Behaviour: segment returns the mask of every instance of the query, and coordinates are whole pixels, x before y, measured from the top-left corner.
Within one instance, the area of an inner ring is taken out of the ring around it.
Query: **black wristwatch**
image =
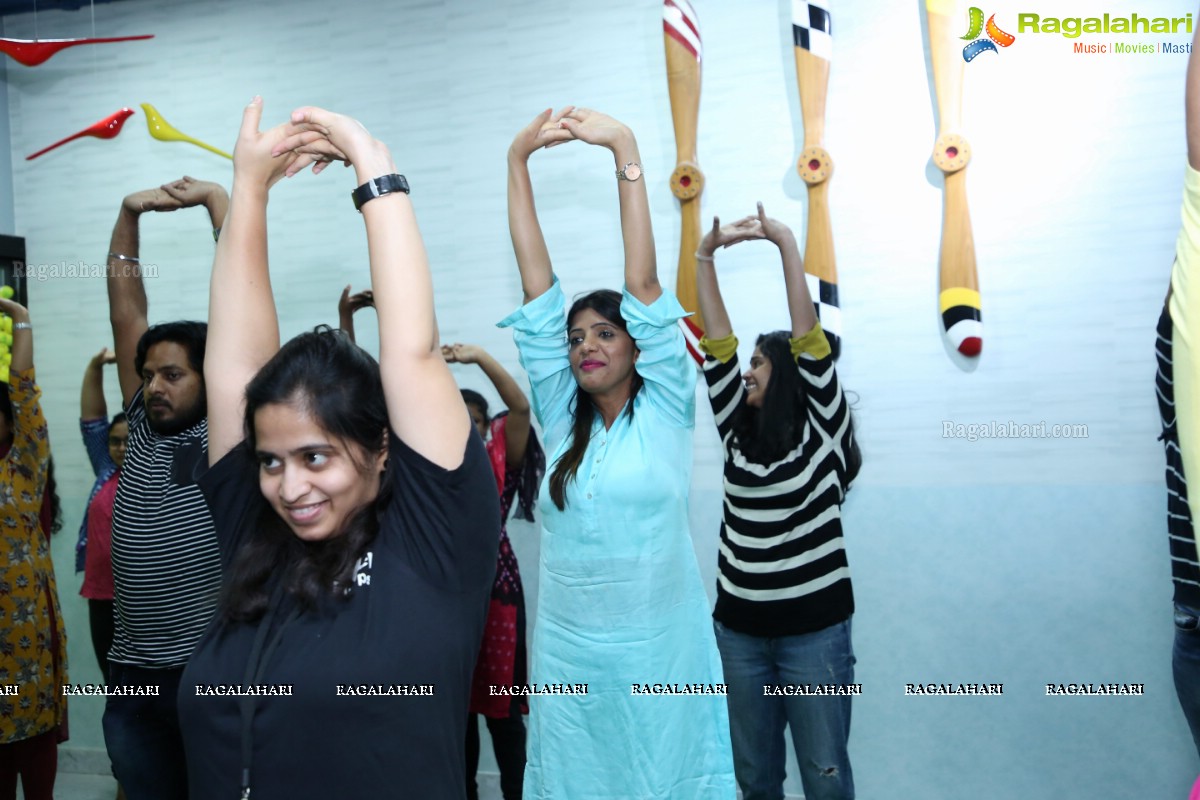
[[[363,184],[352,192],[352,199],[356,210],[361,211],[362,206],[371,200],[381,196],[395,192],[402,192],[406,194],[410,193],[410,188],[404,176],[394,173],[375,178]]]

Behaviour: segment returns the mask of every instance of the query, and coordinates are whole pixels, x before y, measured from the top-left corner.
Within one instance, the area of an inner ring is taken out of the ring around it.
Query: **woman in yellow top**
[[[12,358],[8,384],[0,385],[0,800],[15,797],[18,774],[27,800],[51,800],[56,771],[58,730],[65,717],[66,703],[60,689],[66,681],[66,642],[48,543],[39,518],[46,483],[50,453],[47,424],[40,405],[40,391],[34,381],[32,329],[27,309],[12,300],[0,298],[0,313],[13,318]]]

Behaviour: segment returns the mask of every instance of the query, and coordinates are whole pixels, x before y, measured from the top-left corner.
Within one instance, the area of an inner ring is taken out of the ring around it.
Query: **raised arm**
[[[198,180],[188,176],[159,187],[178,202],[184,208],[202,205],[206,208],[213,231],[214,240],[218,240],[229,208],[229,195],[221,185],[214,182]]]
[[[757,214],[723,226],[715,216],[712,228],[701,241],[697,251],[697,288],[701,312],[707,324],[706,339],[715,340],[730,335],[732,329],[720,292],[714,265],[715,250],[748,240],[765,239],[777,245],[781,256],[793,338],[800,338],[813,329],[818,322],[805,277],[802,260],[794,235],[789,227],[783,223],[767,217],[761,202],[757,206]]]
[[[1191,168],[1200,171],[1200,59],[1197,55],[1197,49],[1200,45],[1200,26],[1198,26],[1193,36],[1187,70],[1185,88],[1185,110],[1188,160]]]
[[[40,507],[47,476],[50,453],[46,421],[40,402],[40,391],[34,382],[32,325],[28,309],[13,300],[0,298],[0,313],[12,318],[11,364],[9,369],[8,390],[13,413],[13,437],[10,459],[15,458],[15,464],[32,482],[32,492],[9,493],[4,503],[22,511],[35,511]]]
[[[364,308],[374,307],[374,298],[370,289],[350,295],[351,286],[347,285],[340,296],[338,305],[339,319],[339,329],[345,333],[352,342],[356,341],[353,317],[356,312]]]
[[[442,468],[453,469],[461,464],[472,426],[464,402],[440,349],[431,278],[427,257],[408,192],[392,191],[367,200],[361,207],[367,235],[373,294],[380,326],[380,366],[389,419],[394,432],[411,448]],[[292,123],[306,131],[276,148],[276,152],[303,152],[344,159],[353,165],[360,185],[397,173],[388,146],[374,139],[357,120],[311,106],[293,111]]]
[[[107,260],[107,286],[111,324],[118,366],[118,376],[124,405],[128,405],[142,383],[135,367],[136,345],[148,326],[148,311],[146,295],[140,272],[138,230],[139,215],[147,210],[173,210],[178,207],[175,201],[158,188],[130,194],[124,198],[111,238]]]
[[[696,274],[698,299],[701,313],[706,323],[705,337],[710,340],[722,339],[733,333],[732,328],[719,286],[715,268],[715,250],[749,239],[763,238],[761,226],[756,217],[746,217],[722,227],[718,217],[714,217],[713,226],[701,241],[696,252],[697,268]]]
[[[442,347],[443,356],[448,363],[477,364],[492,383],[509,413],[505,424],[506,442],[506,462],[509,467],[518,467],[523,463],[531,425],[531,409],[529,401],[517,382],[491,354],[481,347],[467,344],[456,343]]]
[[[93,356],[86,367],[81,389],[80,419],[84,420],[107,419],[107,406],[103,386],[103,369],[105,365],[116,363],[116,354],[108,348],[103,348],[100,352]]]
[[[794,234],[788,226],[782,222],[766,217],[761,201],[758,205],[758,218],[765,237],[777,246],[781,256],[788,304],[791,321],[791,337],[796,338],[802,337],[814,328],[818,321],[810,292],[807,285],[802,260]]]
[[[217,245],[211,279],[205,373],[208,410],[209,464],[214,464],[243,439],[244,389],[256,373],[279,349],[278,320],[269,277],[266,212],[269,189],[291,169],[312,161],[293,152],[276,158],[272,151],[292,130],[289,122],[263,132],[258,131],[264,105],[258,96],[245,108],[234,153],[234,179],[228,209]]]
[[[588,109],[578,108],[572,110],[562,118],[561,124],[576,138],[587,143],[604,147],[612,152],[618,189],[625,260],[625,286],[632,295],[644,304],[651,305],[663,292],[658,279],[649,205],[645,181],[642,177],[641,157],[634,134],[627,126],[604,114]]]
[[[81,388],[80,415],[80,427],[82,439],[94,474],[99,476],[116,468],[108,447],[109,423],[103,384],[103,371],[106,364],[116,363],[115,352],[105,347],[90,360],[85,370]]]
[[[1200,422],[1195,411],[1200,400],[1200,313],[1195,300],[1200,288],[1192,285],[1197,279],[1195,270],[1200,269],[1200,173],[1200,83],[1200,27],[1194,36],[1188,64],[1185,91],[1186,130],[1189,168],[1185,175],[1180,230],[1177,239],[1168,300],[1173,329],[1172,336],[1173,378],[1176,419],[1184,476],[1191,481],[1187,499],[1193,509],[1200,507],[1195,487],[1200,483]],[[1194,531],[1200,547],[1200,525]]]
[[[166,212],[197,205],[206,205],[215,231],[224,217],[228,199],[224,189],[217,184],[185,177],[171,184],[130,194],[124,198],[111,238],[107,260],[107,283],[110,315],[123,402],[126,406],[136,393],[142,382],[134,367],[137,344],[148,325],[148,310],[139,257],[139,219],[141,214],[151,211]],[[173,194],[168,187],[179,187]]]
[[[529,302],[544,293],[553,283],[552,265],[537,215],[527,161],[534,151],[569,140],[572,135],[559,124],[565,114],[573,109],[568,107],[555,114],[550,108],[543,112],[517,134],[508,151],[508,216],[510,233],[521,278],[525,303]]]
[[[33,366],[33,354],[32,325],[29,313],[25,307],[13,300],[0,297],[0,313],[9,316],[13,323],[12,327],[11,362],[9,366],[10,374],[30,370]],[[9,382],[16,384],[17,379],[13,376]]]

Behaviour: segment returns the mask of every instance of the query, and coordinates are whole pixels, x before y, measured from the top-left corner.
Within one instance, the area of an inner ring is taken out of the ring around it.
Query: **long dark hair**
[[[575,478],[589,444],[596,409],[589,393],[576,386],[570,444],[566,452],[555,462],[550,479],[550,496],[558,510],[565,510],[566,500],[566,484]],[[571,330],[573,319],[581,312],[590,308],[616,327],[628,334],[627,324],[620,314],[621,294],[612,290],[598,290],[578,298],[570,307],[567,317],[567,330]],[[633,417],[634,401],[643,384],[643,379],[634,369],[630,396],[625,413]]]
[[[44,492],[48,500],[50,511],[50,529],[47,533],[51,535],[56,534],[63,528],[64,522],[61,502],[57,490],[57,485],[53,456],[48,459],[46,482]]]
[[[470,389],[460,389],[460,393],[463,399],[465,405],[478,408],[485,420],[485,424],[491,422],[492,418],[489,412],[489,405],[487,400],[480,392]]]
[[[362,448],[367,454],[377,454],[383,448],[388,419],[378,363],[341,332],[323,326],[290,340],[258,373],[246,387],[245,432],[246,457],[252,457],[256,450],[254,417],[259,408],[274,404],[289,404],[301,407],[331,436]],[[307,608],[315,608],[322,599],[346,595],[354,567],[379,530],[381,516],[391,497],[390,471],[384,471],[376,499],[350,516],[341,535],[317,542],[301,541],[271,507],[264,504],[253,535],[243,544],[235,558],[222,600],[225,616],[236,621],[254,621],[264,614],[270,599],[268,584],[272,576],[282,571],[286,589]]]
[[[545,454],[534,428],[530,425],[526,446],[525,455],[516,478],[515,511],[513,515],[530,522],[535,522],[534,509],[540,484],[545,471]],[[494,420],[506,416],[509,412],[505,409],[492,418],[488,412],[489,406],[485,397],[477,391],[469,389],[460,389],[465,405],[476,407],[484,417],[485,425],[489,427]]]
[[[767,465],[782,459],[800,444],[808,424],[807,389],[796,368],[790,345],[790,334],[786,331],[775,331],[758,336],[756,345],[760,353],[771,362],[771,372],[759,409],[742,403],[732,422],[733,433],[738,447],[747,460],[757,464]],[[847,489],[858,473],[862,460],[851,416],[848,422],[850,432],[843,484]]]

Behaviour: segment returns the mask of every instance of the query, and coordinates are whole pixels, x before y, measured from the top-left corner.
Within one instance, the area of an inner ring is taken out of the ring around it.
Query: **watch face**
[[[641,177],[642,171],[640,166],[636,163],[630,163],[624,167],[622,171],[626,179],[630,181],[636,181]]]

